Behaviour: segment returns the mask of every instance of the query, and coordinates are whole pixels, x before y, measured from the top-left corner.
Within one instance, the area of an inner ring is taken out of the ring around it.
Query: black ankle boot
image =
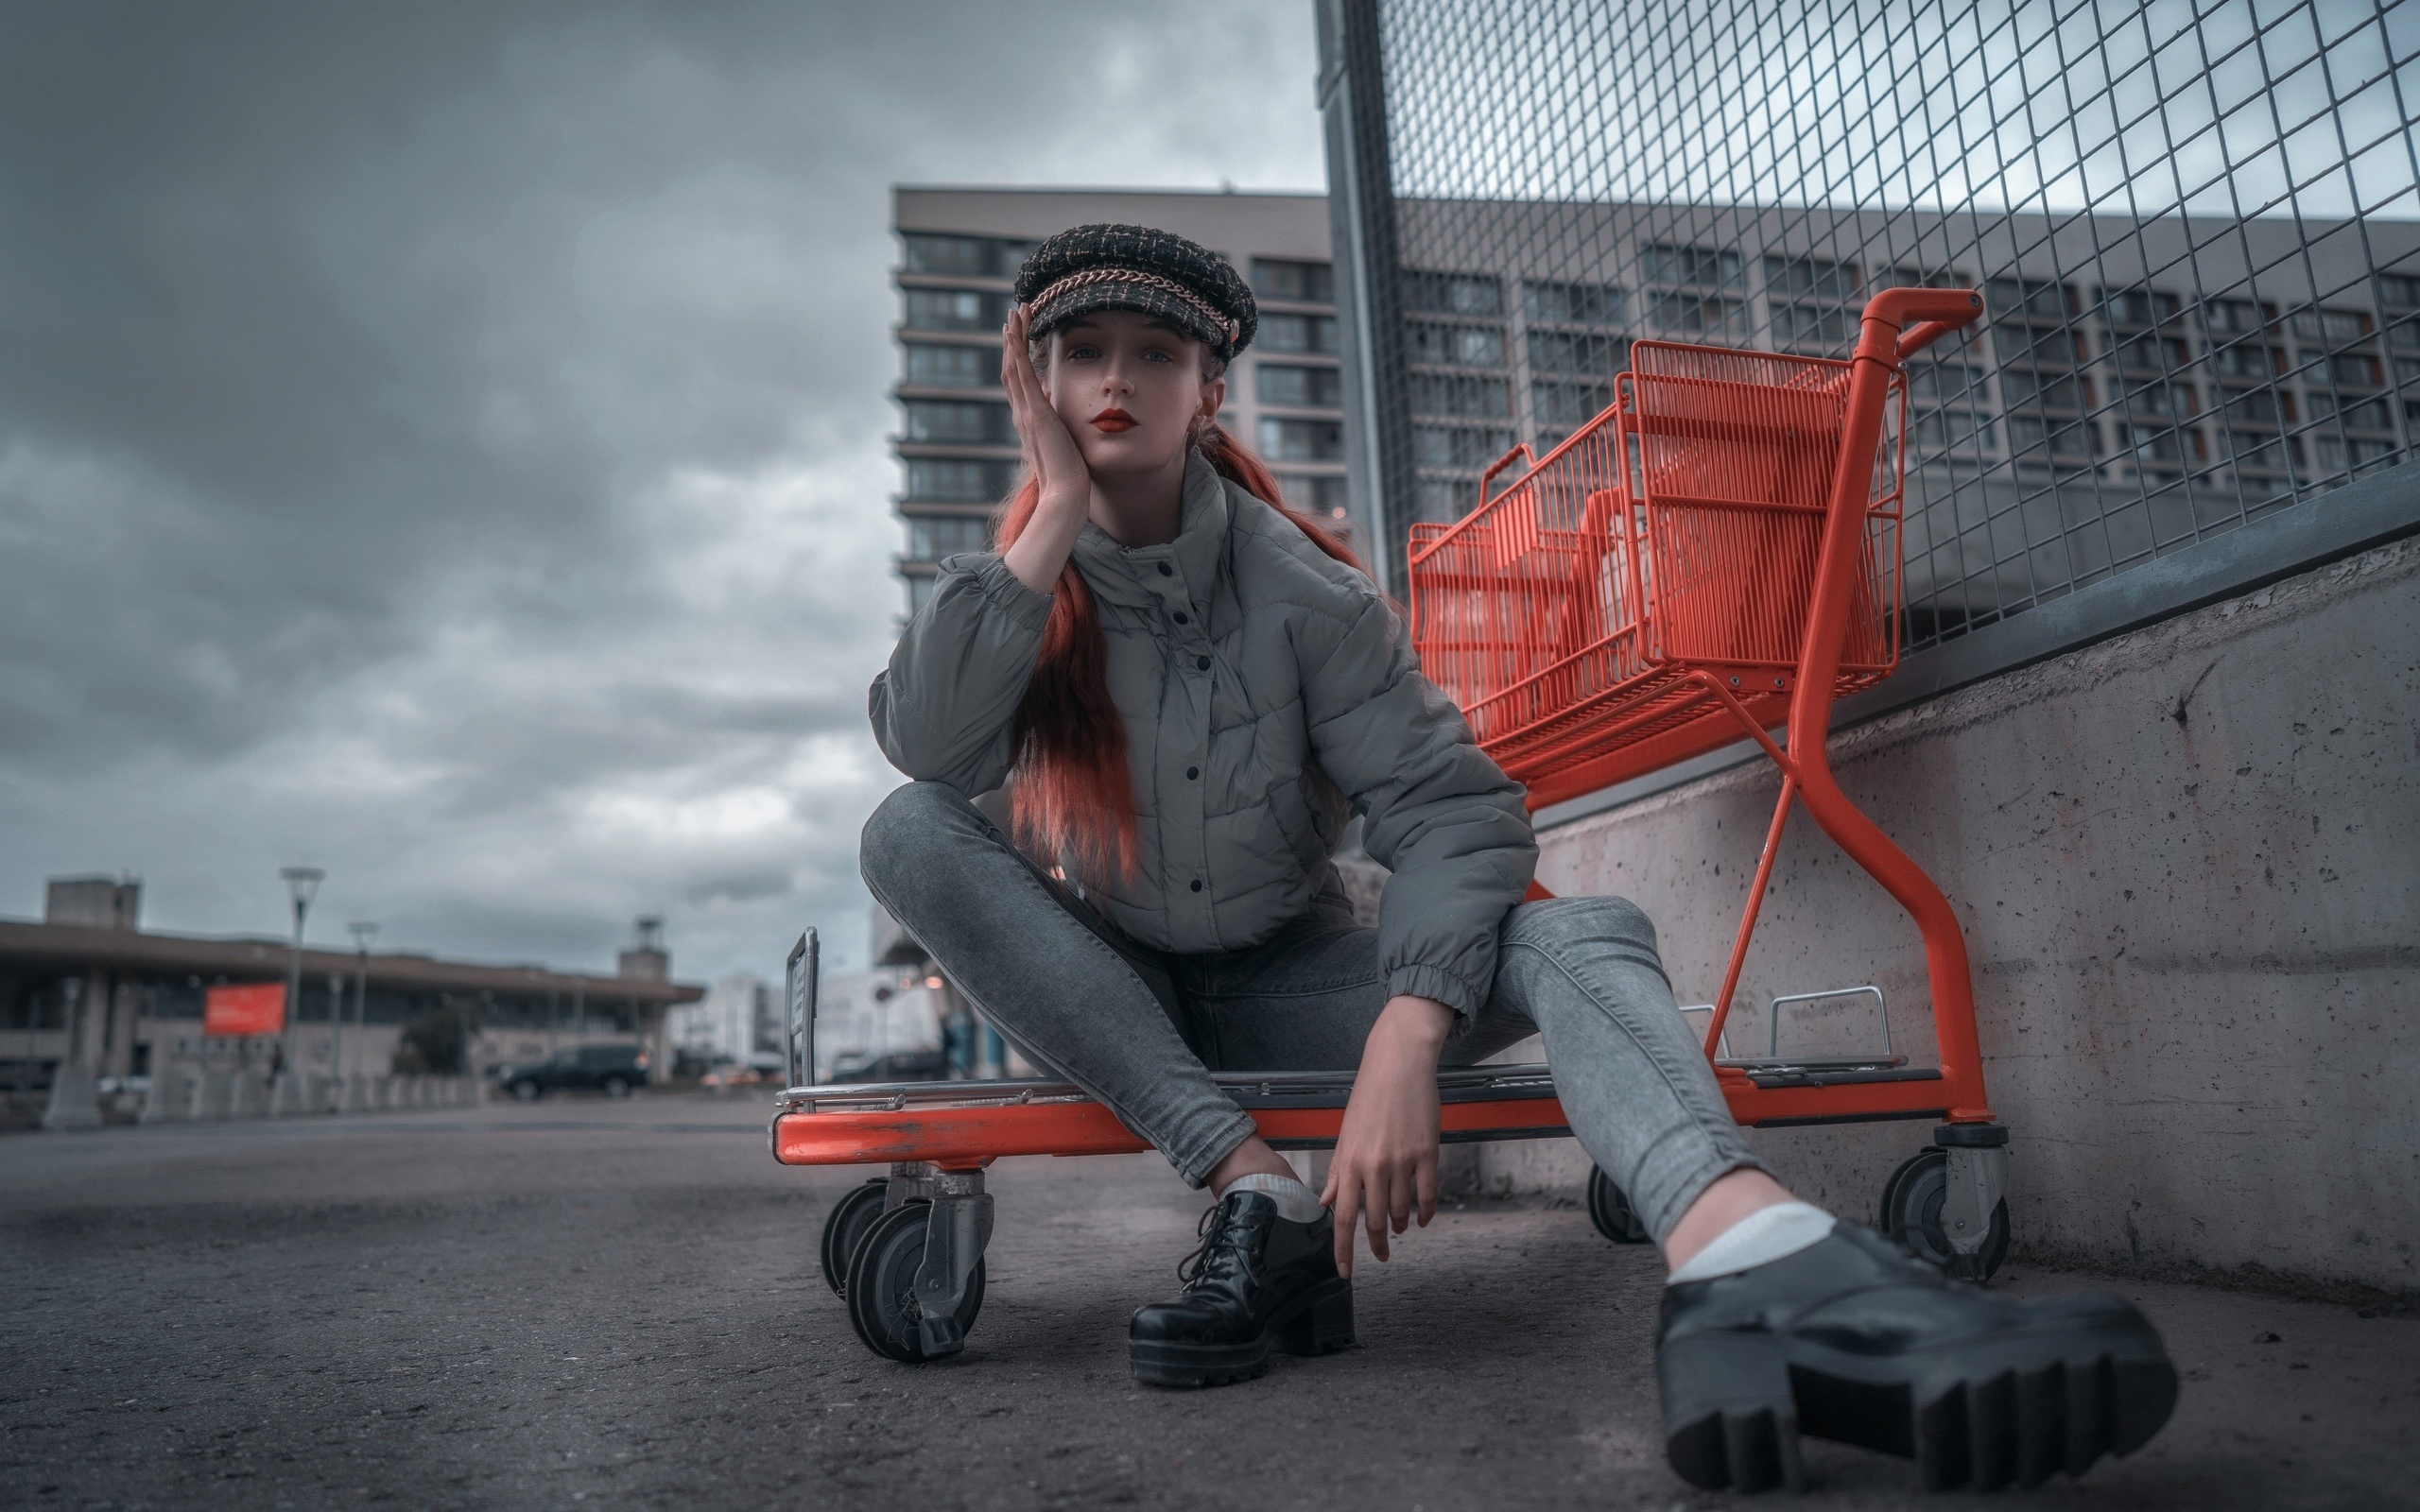
[[[1194,1387],[1251,1379],[1265,1373],[1271,1347],[1305,1356],[1341,1349],[1353,1342],[1350,1280],[1339,1275],[1335,1263],[1333,1217],[1326,1211],[1308,1224],[1285,1220],[1264,1193],[1232,1193],[1204,1214],[1201,1245],[1179,1269],[1184,1289],[1176,1299],[1138,1309],[1130,1324],[1130,1356],[1134,1378],[1153,1384]]]
[[[2095,1292],[2019,1301],[1946,1280],[1869,1230],[1842,1224],[1816,1246],[1740,1273],[1667,1288],[1662,1307],[1658,1354],[1668,1459],[1681,1477],[1701,1487],[1802,1488],[1797,1435],[1802,1432],[1917,1460],[1925,1488],[2032,1486],[2061,1469],[2078,1475],[2103,1453],[2127,1454],[2149,1440],[2166,1421],[2177,1397],[2176,1374],[2152,1324],[2123,1297]]]

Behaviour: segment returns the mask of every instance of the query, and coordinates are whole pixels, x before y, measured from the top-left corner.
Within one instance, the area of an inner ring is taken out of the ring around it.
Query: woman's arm
[[[1058,579],[1089,507],[1090,480],[1080,455],[1047,398],[1027,352],[1028,311],[1018,310],[1003,332],[1002,373],[1029,473],[1041,486],[1035,511],[1023,534],[1000,557],[978,553],[945,563],[930,598],[901,636],[887,669],[870,689],[870,713],[878,743],[891,763],[911,778],[947,783],[973,797],[999,786],[1013,764],[1011,722],[1028,683]]]
[[[1389,1258],[1388,1230],[1401,1235],[1414,1218],[1424,1228],[1434,1215],[1438,1193],[1440,1111],[1436,1074],[1442,1049],[1456,1019],[1452,1009],[1433,999],[1400,994],[1389,1002],[1367,1038],[1321,1200],[1335,1207],[1336,1260],[1341,1274],[1351,1274],[1357,1223],[1365,1226],[1371,1251],[1381,1262]]]
[[[1400,619],[1374,593],[1353,626],[1340,627],[1304,680],[1311,741],[1322,768],[1364,814],[1364,840],[1374,857],[1392,869],[1381,904],[1379,956],[1391,999],[1368,1037],[1322,1198],[1337,1205],[1338,1263],[1349,1273],[1357,1218],[1375,1256],[1387,1258],[1387,1235],[1434,1215],[1440,1114],[1434,1075],[1442,1047],[1459,1021],[1475,1017],[1492,988],[1501,920],[1528,888],[1537,854],[1519,789],[1477,747],[1460,711],[1419,673]]]

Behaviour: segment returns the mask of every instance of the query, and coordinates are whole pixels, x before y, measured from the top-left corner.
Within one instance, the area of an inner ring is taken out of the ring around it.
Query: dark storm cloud
[[[1313,184],[1319,180],[1306,0],[1242,7],[386,5],[10,7],[0,21],[0,912],[28,912],[43,873],[123,865],[151,877],[151,919],[173,928],[274,928],[274,865],[307,854],[331,868],[330,906],[380,912],[405,942],[493,954],[595,954],[631,910],[667,904],[713,966],[762,952],[775,899],[837,907],[854,896],[853,831],[892,775],[864,739],[863,692],[898,610],[888,515],[888,185],[905,180]]]

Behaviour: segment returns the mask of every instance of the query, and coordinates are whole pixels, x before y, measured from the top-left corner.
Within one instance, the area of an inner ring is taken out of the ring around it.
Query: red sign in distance
[[[206,989],[204,1033],[211,1036],[246,1036],[280,1034],[284,1029],[285,1017],[285,986],[282,983],[214,986]]]

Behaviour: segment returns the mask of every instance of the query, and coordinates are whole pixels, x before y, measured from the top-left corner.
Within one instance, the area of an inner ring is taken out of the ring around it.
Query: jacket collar
[[[1168,543],[1130,549],[1122,546],[1089,521],[1081,528],[1073,554],[1089,588],[1102,599],[1126,607],[1147,609],[1160,605],[1174,588],[1182,597],[1197,604],[1207,601],[1220,568],[1233,512],[1225,482],[1198,449],[1188,454],[1178,537]],[[1157,570],[1163,561],[1176,567],[1175,581]]]

